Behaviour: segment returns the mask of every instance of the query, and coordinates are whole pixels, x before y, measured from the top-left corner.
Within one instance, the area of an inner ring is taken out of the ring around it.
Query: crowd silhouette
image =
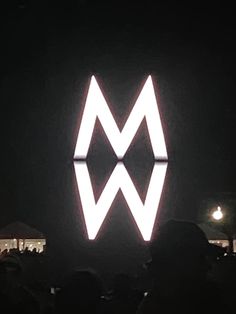
[[[53,287],[45,278],[41,281],[32,279],[27,282],[23,270],[24,258],[28,260],[33,257],[38,261],[45,253],[30,252],[27,250],[23,252],[18,251],[2,252],[0,256],[0,298],[1,310],[6,313],[45,314],[74,314],[79,313],[110,314],[122,313],[126,314],[179,313],[231,313],[234,309],[234,297],[236,277],[236,256],[228,255],[226,251],[210,244],[202,230],[195,223],[171,220],[161,226],[149,246],[151,259],[144,266],[148,275],[149,283],[146,288],[137,284],[137,279],[130,274],[122,273],[114,274],[111,288],[107,290],[102,279],[94,269],[76,269],[66,276],[61,284]],[[39,267],[34,264],[36,273]]]

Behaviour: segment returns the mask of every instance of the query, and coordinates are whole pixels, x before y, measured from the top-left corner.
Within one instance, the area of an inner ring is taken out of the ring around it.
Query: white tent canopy
[[[32,250],[36,249],[36,251],[41,252],[42,252],[45,244],[46,244],[46,240],[44,235],[36,229],[29,226],[21,222],[17,221],[6,226],[0,230],[0,249],[1,251],[18,248],[19,250],[23,250],[27,248],[32,251]]]

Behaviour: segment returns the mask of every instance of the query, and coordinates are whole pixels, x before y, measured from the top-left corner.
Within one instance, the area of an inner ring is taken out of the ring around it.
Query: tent
[[[206,223],[202,223],[198,225],[203,231],[208,239],[210,243],[215,244],[222,247],[226,247],[229,245],[228,238],[226,234],[214,228],[208,224]],[[234,239],[234,252],[236,252],[236,242]]]
[[[38,230],[27,225],[21,222],[17,221],[6,226],[0,230],[0,250],[2,251],[6,249],[8,250],[13,249],[25,250],[27,248],[32,251],[34,249],[39,252],[43,251],[44,245],[46,244],[46,240],[44,235],[39,231]]]

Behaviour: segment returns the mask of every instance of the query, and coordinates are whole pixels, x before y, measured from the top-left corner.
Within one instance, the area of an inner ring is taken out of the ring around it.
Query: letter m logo
[[[93,75],[88,93],[77,141],[75,151],[74,158],[85,159],[87,156],[96,120],[98,118],[116,155],[119,159],[123,158],[133,139],[143,119],[146,119],[150,139],[155,159],[167,159],[167,154],[163,131],[159,114],[151,76],[149,76],[132,110],[121,132],[118,127],[107,103],[102,93],[94,76]]]

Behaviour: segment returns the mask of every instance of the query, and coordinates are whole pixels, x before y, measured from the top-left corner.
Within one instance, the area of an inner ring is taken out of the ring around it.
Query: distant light
[[[218,221],[222,219],[223,218],[223,214],[220,206],[217,206],[217,210],[214,211],[212,215],[213,218]]]
[[[8,244],[5,244],[5,246],[8,246]]]
[[[14,242],[17,241],[15,238],[13,240]]]
[[[42,242],[38,242],[39,246],[41,243]]]

